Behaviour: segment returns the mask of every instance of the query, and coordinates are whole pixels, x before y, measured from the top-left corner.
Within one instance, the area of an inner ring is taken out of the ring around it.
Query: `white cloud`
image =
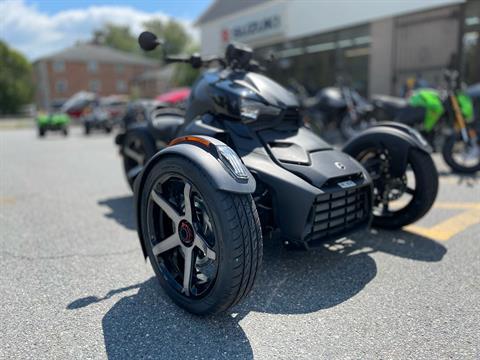
[[[23,0],[0,1],[0,39],[4,40],[11,46],[19,50],[32,60],[72,45],[79,40],[86,40],[90,38],[93,31],[106,23],[111,23],[119,25],[129,25],[134,35],[138,35],[142,30],[141,25],[144,21],[154,18],[159,18],[166,21],[169,16],[161,12],[148,13],[126,6],[91,6],[87,8],[67,10],[51,15],[41,12],[33,5],[26,5]],[[197,40],[199,35],[189,20],[175,19],[185,25],[186,29]]]

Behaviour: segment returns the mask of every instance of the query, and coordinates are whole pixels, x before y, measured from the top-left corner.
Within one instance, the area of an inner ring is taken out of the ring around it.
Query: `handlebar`
[[[458,81],[459,75],[458,71],[448,69],[443,71],[444,78],[447,83],[447,86],[449,90],[454,90],[458,87],[459,83]]]
[[[226,63],[223,58],[215,57],[204,59],[203,60],[199,54],[195,53],[190,56],[184,56],[186,55],[178,56],[167,56],[163,58],[166,63],[185,63],[189,64],[194,68],[199,68],[203,66],[207,66],[214,62],[218,62],[222,67],[226,67]]]
[[[252,51],[249,47],[230,44],[227,48],[225,58],[215,57],[204,59],[197,53],[195,53],[190,56],[181,55],[179,56],[171,56],[164,54],[164,61],[167,63],[185,63],[189,64],[194,68],[199,68],[203,66],[207,66],[214,62],[219,63],[224,68],[229,67],[233,69],[239,68],[254,71],[263,70],[263,67],[257,62],[252,59]],[[155,34],[146,31],[141,33],[138,39],[139,44],[142,49],[146,51],[154,50],[158,46],[164,44],[162,40],[158,39]]]
[[[183,56],[166,56],[163,60],[167,63],[190,63],[191,57]]]

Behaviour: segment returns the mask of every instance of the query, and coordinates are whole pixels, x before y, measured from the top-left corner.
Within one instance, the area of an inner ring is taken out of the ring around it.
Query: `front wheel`
[[[251,195],[229,193],[215,189],[204,171],[188,160],[180,157],[172,156],[160,160],[148,174],[140,196],[140,209],[141,213],[140,226],[146,251],[162,288],[175,303],[190,312],[200,315],[218,313],[226,310],[237,303],[249,293],[255,280],[262,258],[262,238],[259,218]]]
[[[122,145],[121,152],[123,156],[123,162],[124,170],[129,186],[133,191],[133,184],[136,177],[139,174],[143,167],[150,158],[154,156],[157,151],[154,139],[149,134],[145,132],[133,130],[128,130]]]
[[[392,177],[390,170],[390,162],[388,151],[375,149],[367,150],[360,154],[357,158],[371,175],[374,187],[373,219],[372,226],[382,228],[397,229],[417,221],[427,213],[434,203],[438,190],[438,173],[433,161],[429,154],[415,148],[411,148],[408,153],[406,170],[401,177]]]
[[[475,141],[471,140],[471,143],[467,144],[462,140],[461,135],[459,133],[450,135],[446,140],[442,148],[442,154],[445,161],[451,168],[455,172],[467,174],[471,174],[480,171],[480,146],[479,141]]]

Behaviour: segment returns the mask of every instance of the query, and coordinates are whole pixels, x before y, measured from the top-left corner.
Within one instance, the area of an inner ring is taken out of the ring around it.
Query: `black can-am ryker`
[[[183,122],[171,122],[163,131],[163,142],[168,145],[154,155],[145,165],[135,180],[134,189],[139,236],[144,255],[149,258],[162,287],[177,304],[196,314],[207,314],[223,311],[234,305],[249,293],[259,269],[262,257],[262,235],[276,229],[290,244],[307,247],[316,245],[328,239],[335,239],[368,226],[372,218],[372,207],[376,212],[375,221],[388,227],[397,227],[416,220],[427,212],[436,196],[437,178],[435,167],[421,140],[404,129],[385,126],[370,129],[347,145],[347,150],[355,156],[334,149],[302,124],[297,99],[277,83],[259,73],[250,49],[239,45],[228,45],[225,58],[202,59],[198,54],[187,57],[165,57],[166,62],[184,62],[196,67],[217,63],[221,68],[207,71],[193,85]],[[152,50],[160,43],[154,34],[146,32],[138,37],[143,50]],[[398,209],[389,208],[389,203],[404,194],[410,194],[410,201]],[[408,183],[407,173],[414,175],[414,186]],[[354,157],[364,161],[367,167],[363,167]],[[368,170],[375,176],[373,184]]]

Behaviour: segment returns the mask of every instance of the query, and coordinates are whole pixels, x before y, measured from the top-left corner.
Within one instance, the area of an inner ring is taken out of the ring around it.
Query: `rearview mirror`
[[[161,42],[157,37],[156,35],[150,32],[146,31],[140,34],[138,38],[138,42],[140,46],[143,50],[148,51],[154,50],[157,46],[161,44]]]

